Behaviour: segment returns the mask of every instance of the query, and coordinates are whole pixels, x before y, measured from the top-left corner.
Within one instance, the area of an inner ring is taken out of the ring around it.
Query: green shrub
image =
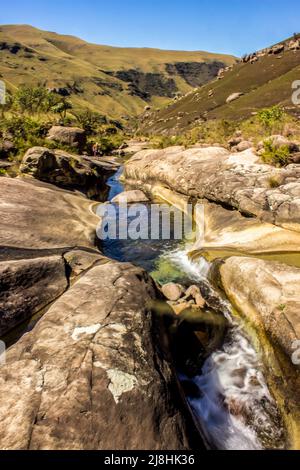
[[[270,140],[268,140],[264,142],[264,152],[261,157],[263,162],[269,164],[280,167],[284,166],[288,164],[289,164],[291,154],[290,153],[289,146],[285,145],[279,148],[275,147]]]
[[[4,168],[0,168],[0,176],[4,176],[8,173],[7,172]]]

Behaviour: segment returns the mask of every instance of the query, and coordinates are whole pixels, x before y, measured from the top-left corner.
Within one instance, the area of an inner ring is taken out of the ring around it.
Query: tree
[[[64,98],[62,98],[62,100],[51,108],[51,111],[60,115],[61,120],[63,121],[66,119],[67,111],[71,109],[72,109],[72,104],[69,102]]]

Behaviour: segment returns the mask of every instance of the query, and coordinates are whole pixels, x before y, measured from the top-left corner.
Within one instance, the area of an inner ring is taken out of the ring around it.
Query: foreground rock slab
[[[108,262],[93,268],[78,281],[52,306],[31,332],[22,337],[7,353],[6,365],[0,367],[0,393],[5,399],[0,401],[0,449],[189,449],[185,422],[170,391],[174,386],[170,368],[154,348],[152,334],[155,327],[149,303],[155,296],[155,285],[144,271],[127,264]]]

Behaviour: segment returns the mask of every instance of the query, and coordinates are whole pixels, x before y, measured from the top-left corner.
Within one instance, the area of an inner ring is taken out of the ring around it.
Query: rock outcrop
[[[189,197],[204,199],[223,204],[239,210],[242,214],[260,217],[263,221],[294,230],[300,231],[300,166],[295,164],[279,169],[259,162],[259,157],[250,149],[243,152],[233,154],[223,148],[212,147],[208,148],[193,148],[186,150],[182,147],[171,147],[163,150],[148,150],[137,153],[126,163],[124,175],[129,183],[144,190],[159,185]],[[274,188],[271,184],[274,176],[279,183]]]
[[[38,179],[60,186],[70,188],[80,189],[86,192],[90,198],[97,196],[104,201],[107,190],[105,183],[108,178],[115,172],[119,165],[114,159],[103,159],[73,155],[61,150],[52,150],[42,147],[33,147],[27,151],[22,161],[20,168],[21,173],[30,175]]]

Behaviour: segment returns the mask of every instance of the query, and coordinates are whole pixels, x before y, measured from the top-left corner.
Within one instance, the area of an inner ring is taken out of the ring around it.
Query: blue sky
[[[150,1],[136,0],[59,0],[44,1],[38,0],[15,0],[11,2],[2,2],[0,13],[0,24],[29,24],[44,29],[60,33],[76,35],[90,42],[120,46],[155,47],[166,49],[193,50],[202,50],[239,55],[268,46],[281,40],[300,30],[300,0],[294,0],[169,0],[154,0]]]

